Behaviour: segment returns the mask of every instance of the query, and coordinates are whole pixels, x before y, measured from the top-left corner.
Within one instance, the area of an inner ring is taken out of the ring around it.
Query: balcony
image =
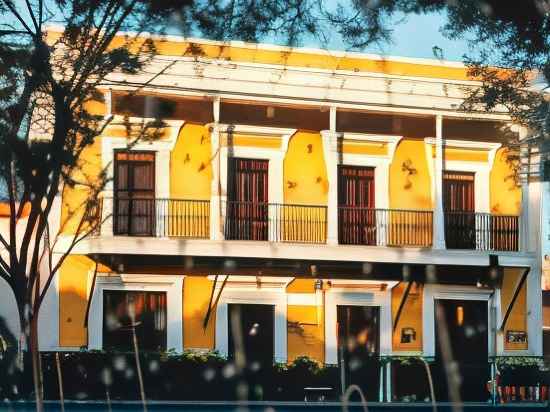
[[[210,212],[210,202],[205,200],[168,199],[150,198],[122,198],[116,197],[112,199],[113,211],[113,234],[124,236],[174,237],[197,238],[209,238]]]
[[[342,207],[338,207],[338,239],[340,244],[357,245],[386,246],[427,247],[432,246],[433,226],[433,212],[425,210],[378,209],[355,207]]]
[[[519,216],[503,215],[493,215],[486,213],[464,212],[445,212],[445,239],[447,249],[462,249],[488,251],[519,251],[519,226],[520,228]]]
[[[116,236],[185,238],[194,239],[210,239],[210,201],[203,200],[150,198],[102,198],[92,213],[105,221],[100,232],[105,235],[111,233]],[[244,240],[310,244],[326,244],[328,232],[328,211],[326,206],[227,201],[222,205],[221,228],[223,238],[227,240]],[[434,225],[434,213],[430,210],[414,210],[380,209],[340,206],[338,210],[338,244],[389,247],[431,248],[433,243]],[[444,212],[444,229],[446,248],[450,250],[468,250],[514,252],[520,249],[520,216],[467,212]],[[93,235],[100,235],[98,230]]]
[[[327,206],[247,202],[227,201],[225,209],[224,232],[226,240],[250,240],[282,242],[325,244],[327,235]]]

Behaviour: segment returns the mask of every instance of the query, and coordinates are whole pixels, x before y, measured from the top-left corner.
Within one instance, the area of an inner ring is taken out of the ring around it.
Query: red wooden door
[[[155,231],[155,155],[151,152],[117,151],[115,155],[114,191],[114,230],[115,234],[143,236],[152,236]]]
[[[226,239],[254,240],[268,240],[268,177],[269,161],[265,160],[238,158],[230,158],[228,165],[228,197],[226,227]]]
[[[349,166],[340,165],[338,169],[339,225],[339,242],[343,244],[355,244],[376,245],[376,238],[375,197],[374,168],[369,167]]]
[[[445,232],[446,244],[448,248],[459,249],[475,249],[476,241],[475,191],[474,181],[475,177],[475,173],[457,172],[450,172],[446,171],[443,175],[443,205],[445,213]]]

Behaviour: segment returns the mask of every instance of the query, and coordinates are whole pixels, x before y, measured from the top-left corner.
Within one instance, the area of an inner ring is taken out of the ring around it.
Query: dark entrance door
[[[443,179],[443,204],[445,215],[445,238],[447,248],[454,249],[475,249],[476,244],[475,209],[474,173],[456,172],[444,172]]]
[[[226,238],[244,240],[268,240],[268,172],[269,160],[235,158],[229,158],[228,163],[228,195],[226,223]]]
[[[435,300],[435,306],[436,314],[438,310],[442,311],[444,323],[446,323],[452,357],[457,364],[460,378],[460,396],[463,401],[487,401],[489,395],[486,384],[490,377],[490,371],[488,361],[488,305],[486,301],[448,300]],[[449,389],[445,372],[445,363],[450,361],[444,358],[442,348],[442,326],[436,315],[435,331],[436,341],[435,384],[437,401],[449,400]]]
[[[114,176],[114,233],[122,235],[151,236],[155,234],[155,217],[156,213],[155,200],[155,154],[151,152],[123,151],[115,151]]]
[[[337,318],[339,365],[344,368],[345,383],[346,387],[353,384],[359,385],[368,401],[378,401],[380,376],[379,349],[380,334],[379,329],[379,307],[369,306],[337,306]]]
[[[374,168],[370,167],[349,166],[341,165],[338,168],[338,176],[339,236],[339,243],[344,244],[369,245],[376,245],[376,237],[375,198]]]
[[[246,361],[247,366],[251,366],[256,363],[259,369],[267,369],[272,365],[274,357],[274,321],[275,307],[272,305],[254,304],[228,304],[229,340],[229,356],[234,359],[237,349],[236,342],[242,342],[242,348]],[[237,319],[240,330],[240,338],[238,329],[234,328],[233,319]]]

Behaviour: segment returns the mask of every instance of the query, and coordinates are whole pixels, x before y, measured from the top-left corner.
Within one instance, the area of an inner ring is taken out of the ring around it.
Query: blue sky
[[[393,29],[393,41],[391,44],[377,45],[373,45],[363,51],[365,52],[395,56],[427,58],[434,58],[433,47],[436,46],[442,49],[444,60],[462,61],[463,55],[468,53],[469,49],[466,40],[451,40],[443,36],[440,29],[446,22],[446,15],[438,13],[432,13],[423,15],[411,15],[402,20],[402,15],[395,18],[396,23]],[[339,50],[345,50],[346,46],[338,39],[331,39],[328,48]],[[304,40],[303,45],[309,47],[321,47],[315,40]]]

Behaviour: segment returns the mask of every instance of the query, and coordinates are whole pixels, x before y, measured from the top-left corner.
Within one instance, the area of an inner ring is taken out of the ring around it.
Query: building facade
[[[141,349],[154,351],[215,350],[231,358],[235,351],[235,334],[241,329],[247,359],[286,363],[302,356],[346,368],[348,383],[364,379],[353,375],[350,360],[415,356],[442,362],[442,333],[446,333],[466,380],[476,381],[470,400],[482,400],[486,381],[494,374],[490,360],[497,356],[542,356],[540,183],[523,181],[501,128],[511,125],[506,111],[464,113],[459,108],[467,88],[476,87],[463,64],[237,43],[226,44],[166,37],[154,39],[159,54],[140,75],[111,74],[101,89],[105,99],[89,108],[111,120],[102,135],[84,154],[81,174],[90,179],[107,169],[109,180],[96,209],[101,228],[78,244],[57,275],[40,316],[47,319],[47,330],[41,330],[42,350],[128,350],[132,339],[127,319],[135,317]],[[61,234],[56,251],[61,254],[77,228],[87,190],[77,187],[63,190],[58,217]],[[165,122],[155,138],[135,138],[145,121],[159,117]],[[370,379],[391,381],[391,368],[384,363]],[[381,400],[392,400],[391,385],[378,385],[374,394]]]

